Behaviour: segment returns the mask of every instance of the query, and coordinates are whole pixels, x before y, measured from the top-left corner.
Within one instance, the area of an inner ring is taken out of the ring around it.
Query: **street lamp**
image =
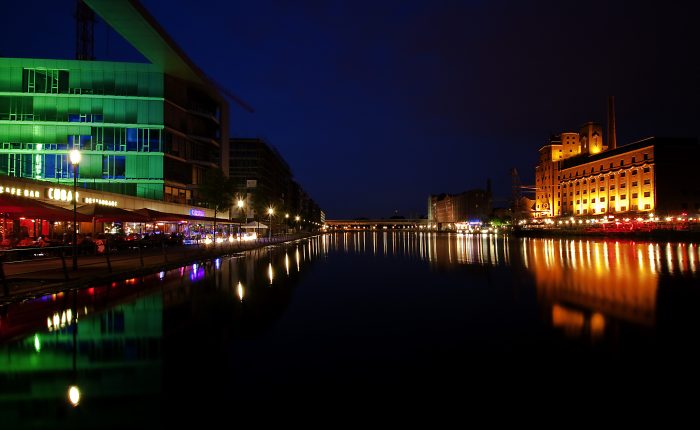
[[[244,206],[244,201],[241,199],[240,198],[237,202],[238,209],[239,211],[239,215],[242,211]],[[238,234],[239,244],[241,239],[240,235],[241,231],[240,230],[240,224],[239,222]],[[246,217],[246,224],[247,222],[247,215]]]
[[[298,231],[299,224],[300,218],[301,217],[297,215],[295,218],[297,230]]]
[[[77,271],[77,209],[77,169],[81,159],[81,154],[76,148],[70,151],[69,159],[73,167],[74,184],[73,185],[73,208],[74,216],[73,231],[72,258],[73,256],[72,267],[73,271]]]
[[[268,210],[269,218],[269,224],[268,233],[269,241],[271,241],[271,237],[272,223],[271,219],[274,212],[273,208],[271,206]]]

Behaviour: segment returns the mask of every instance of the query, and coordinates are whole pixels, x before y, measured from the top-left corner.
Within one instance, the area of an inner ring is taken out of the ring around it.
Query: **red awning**
[[[130,211],[111,206],[108,206],[96,204],[88,204],[77,209],[78,212],[91,217],[97,222],[113,222],[117,221],[124,222],[144,222],[148,221],[148,217],[142,213]]]
[[[16,196],[6,193],[0,193],[0,213],[11,219],[25,218],[32,219],[42,219],[52,221],[71,221],[75,218],[72,210],[65,209],[61,207],[49,204],[32,198]],[[82,222],[85,221],[92,221],[92,218],[77,212],[77,220]]]

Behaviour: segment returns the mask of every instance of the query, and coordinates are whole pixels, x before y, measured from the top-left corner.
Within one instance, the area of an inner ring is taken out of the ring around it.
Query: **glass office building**
[[[144,64],[61,60],[14,59],[1,58],[0,63],[0,174],[61,183],[73,183],[73,170],[67,155],[71,149],[79,149],[82,154],[78,175],[80,187],[160,200],[164,198],[164,74],[151,64]]]
[[[184,53],[138,1],[116,2],[109,0],[85,0],[86,4],[140,53],[149,63],[39,59],[0,58],[0,175],[73,185],[73,169],[68,156],[70,149],[80,149],[82,157],[77,174],[79,187],[187,205],[204,205],[197,195],[197,190],[207,170],[219,167],[228,173],[228,106],[219,89]]]

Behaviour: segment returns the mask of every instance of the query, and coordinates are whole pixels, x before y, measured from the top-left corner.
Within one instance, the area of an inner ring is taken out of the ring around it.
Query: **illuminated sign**
[[[90,197],[84,197],[84,202],[88,204],[95,204],[107,206],[116,207],[118,206],[118,202],[113,200],[109,200]]]
[[[205,211],[201,209],[190,209],[190,215],[193,216],[204,217],[205,215]]]
[[[73,202],[73,194],[71,190],[60,189],[56,188],[48,188],[46,191],[46,195],[48,199],[53,200],[67,202]],[[76,198],[79,198],[79,193],[76,192]]]
[[[34,198],[39,197],[39,192],[37,191],[27,189],[12,187],[8,187],[0,186],[0,193],[8,193],[12,195]]]

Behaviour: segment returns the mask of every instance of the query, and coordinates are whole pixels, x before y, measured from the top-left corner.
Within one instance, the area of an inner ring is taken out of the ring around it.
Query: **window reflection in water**
[[[329,236],[330,249],[346,253],[364,253],[364,248],[356,245],[366,239],[371,241],[371,256],[408,257],[427,262],[435,269],[448,270],[462,264],[479,265],[488,267],[511,266],[513,270],[523,269],[533,277],[538,301],[546,310],[548,322],[568,335],[596,339],[602,338],[611,319],[653,327],[656,323],[657,297],[660,277],[699,276],[697,265],[700,258],[698,245],[681,243],[655,243],[613,240],[557,239],[519,239],[501,235],[487,234],[473,235],[374,231],[337,234]]]

